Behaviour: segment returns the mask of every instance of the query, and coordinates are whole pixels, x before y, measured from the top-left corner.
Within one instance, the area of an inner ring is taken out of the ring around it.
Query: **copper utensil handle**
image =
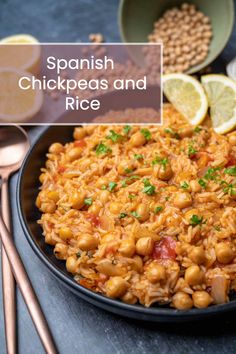
[[[58,353],[52,336],[46,320],[39,303],[35,293],[20,257],[14,243],[11,238],[10,234],[5,225],[1,216],[0,217],[0,234],[2,242],[16,280],[23,297],[33,321],[41,340],[47,354],[56,354]]]
[[[10,354],[16,354],[17,350],[16,325],[16,305],[15,284],[15,280],[6,254],[3,245],[1,245],[2,263],[2,283],[3,301],[4,313],[5,333],[7,353]],[[8,191],[8,179],[3,178],[2,182],[1,193],[1,200],[2,216],[6,226],[9,231],[11,227]]]

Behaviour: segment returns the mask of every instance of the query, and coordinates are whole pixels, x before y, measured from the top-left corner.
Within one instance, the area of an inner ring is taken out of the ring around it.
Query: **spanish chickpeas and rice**
[[[131,304],[138,302],[147,307],[155,303],[168,304],[178,309],[205,308],[212,304],[224,303],[228,301],[230,291],[236,290],[236,131],[222,137],[214,132],[208,119],[202,126],[192,127],[185,120],[171,105],[167,104],[164,108],[164,126],[87,126],[74,128],[74,141],[63,145],[57,142],[50,146],[46,164],[40,176],[41,188],[36,203],[42,214],[39,222],[42,226],[46,242],[54,247],[54,254],[58,259],[66,261],[66,268],[80,284],[95,291]]]

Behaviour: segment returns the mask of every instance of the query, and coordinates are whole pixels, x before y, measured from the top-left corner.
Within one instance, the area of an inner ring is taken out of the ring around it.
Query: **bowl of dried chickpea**
[[[119,23],[122,40],[127,43],[163,43],[163,73],[169,73],[184,72],[190,74],[200,71],[207,66],[221,53],[228,41],[232,31],[234,22],[234,0],[192,0],[187,2],[179,0],[121,0],[119,12]],[[136,50],[132,54],[135,60],[140,63],[143,63],[143,53]]]

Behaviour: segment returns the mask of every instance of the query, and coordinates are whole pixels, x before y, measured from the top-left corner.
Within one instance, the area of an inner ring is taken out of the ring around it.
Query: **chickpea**
[[[45,180],[46,176],[46,175],[47,174],[43,173],[39,176],[39,180],[41,184],[43,184]]]
[[[193,295],[192,295],[194,306],[198,308],[205,308],[209,306],[212,302],[213,301],[212,297],[207,293],[209,292],[203,291],[195,291]]]
[[[84,234],[79,238],[78,243],[78,247],[83,251],[87,251],[95,249],[98,245],[99,241],[94,235],[88,234]]]
[[[84,128],[86,132],[88,135],[93,135],[91,134],[95,131],[96,127],[95,125],[87,125],[89,126],[85,126]]]
[[[100,201],[104,204],[109,200],[110,196],[110,192],[107,190],[102,190],[99,195],[99,197]]]
[[[83,149],[80,147],[76,147],[72,148],[69,152],[68,150],[67,156],[69,161],[72,162],[76,160],[82,155]]]
[[[89,207],[88,212],[95,215],[98,215],[101,209],[101,206],[95,203],[94,203]]]
[[[104,274],[108,276],[118,276],[123,275],[126,271],[127,270],[123,267],[113,264],[112,265],[112,261],[109,259],[104,259],[100,261],[96,268],[98,272]]]
[[[135,304],[137,301],[137,297],[134,295],[129,291],[127,291],[124,296],[122,296],[121,300],[126,303],[131,304]]]
[[[122,241],[118,250],[123,256],[128,257],[132,257],[134,254],[136,250],[135,244],[133,239],[131,238],[127,238],[129,239],[125,239]]]
[[[49,150],[49,153],[56,154],[60,154],[64,149],[63,145],[59,143],[54,143],[50,146]]]
[[[61,229],[60,227],[59,234],[60,238],[64,241],[66,241],[72,238],[73,236],[73,234],[70,228],[68,227],[62,227]]]
[[[74,209],[78,209],[78,210],[82,208],[84,205],[84,201],[86,194],[84,191],[79,191],[81,192],[76,192],[72,193],[71,197],[69,199],[71,204]]]
[[[139,239],[138,240],[136,244],[136,253],[143,256],[150,255],[152,253],[154,245],[154,242],[152,238],[148,236],[149,237],[143,237]]]
[[[74,130],[73,136],[75,140],[79,140],[83,139],[86,135],[86,132],[84,128],[82,127],[76,127]]]
[[[147,272],[146,271],[147,278],[151,283],[155,283],[161,281],[159,280],[164,280],[166,277],[166,272],[164,267],[156,262],[152,262],[148,267]]]
[[[72,255],[74,256],[69,256],[66,261],[66,267],[67,271],[74,274],[75,272],[76,274],[77,268],[77,264],[78,266],[77,260],[78,260],[76,256],[77,255]]]
[[[131,173],[129,172],[133,170],[133,164],[129,161],[121,161],[118,166],[117,169],[118,173],[121,175],[125,175]]]
[[[129,141],[130,146],[133,147],[138,147],[144,145],[146,142],[146,140],[143,134],[140,131],[132,135]]]
[[[57,242],[55,240],[52,235],[52,233],[46,233],[45,238],[45,243],[49,244],[50,245],[55,246]]]
[[[196,193],[201,191],[201,187],[197,180],[191,180],[189,183],[190,187],[192,192]]]
[[[107,177],[100,177],[96,182],[96,187],[100,188],[107,185],[109,181],[108,181]]]
[[[119,276],[114,276],[116,277],[111,277],[106,283],[106,292],[107,296],[115,298],[119,298],[123,296],[125,293],[128,287],[128,286],[127,282],[123,278]]]
[[[68,246],[62,243],[58,243],[55,245],[54,252],[54,253],[56,257],[57,258],[61,260],[66,260],[67,258],[67,256]]]
[[[121,210],[123,206],[121,203],[115,202],[111,202],[109,206],[109,209],[112,214],[116,214],[120,213]]]
[[[172,302],[175,308],[179,309],[180,310],[187,310],[192,308],[193,304],[193,302],[191,298],[187,293],[181,292],[177,292],[172,298]]]
[[[47,193],[47,197],[51,200],[52,200],[56,203],[59,199],[59,195],[57,191],[50,191]]]
[[[187,126],[188,127],[184,127],[180,129],[178,133],[179,133],[179,135],[181,138],[190,137],[192,136],[194,130],[193,127]],[[183,46],[186,47],[188,50],[188,46]]]
[[[193,208],[193,209],[188,210],[184,215],[185,220],[190,224],[191,222],[192,216],[195,215],[199,216],[200,218],[200,213],[198,209]]]
[[[51,200],[47,202],[42,202],[40,206],[40,210],[44,213],[54,214],[53,213],[55,212],[56,208],[56,203],[52,200]]]
[[[173,202],[175,206],[181,209],[187,208],[188,207],[192,205],[192,198],[190,193],[186,192],[178,192],[175,197]]]
[[[191,260],[195,263],[199,265],[204,263],[206,259],[205,253],[203,248],[202,246],[198,246],[191,249],[191,250],[188,255]]]
[[[165,164],[167,165],[154,165],[154,175],[158,178],[165,181],[170,179],[172,177],[173,173],[173,171],[169,163]]]
[[[143,222],[147,220],[149,217],[149,209],[148,205],[144,204],[145,203],[141,203],[137,205],[136,211],[139,216],[139,221]]]
[[[229,143],[234,146],[236,146],[236,133],[234,133],[230,135],[229,138]]]
[[[141,257],[137,255],[135,255],[134,257],[133,255],[132,261],[133,261],[131,265],[131,268],[135,271],[139,273],[141,273],[143,269],[143,261]]]
[[[231,262],[235,256],[235,253],[230,245],[230,244],[223,242],[219,242],[215,247],[216,257],[217,259],[220,263],[227,264]]]
[[[185,279],[187,283],[191,286],[197,285],[202,283],[204,275],[199,266],[197,265],[193,265],[189,267],[188,267],[185,272]]]

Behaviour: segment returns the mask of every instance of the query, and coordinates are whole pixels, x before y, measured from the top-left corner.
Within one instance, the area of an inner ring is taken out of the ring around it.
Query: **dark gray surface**
[[[100,310],[78,298],[55,280],[42,263],[38,260],[26,241],[19,223],[16,207],[16,187],[17,175],[11,179],[11,195],[15,241],[43,308],[61,354],[90,353],[95,354],[162,353],[178,354],[193,353],[215,353],[230,354],[236,352],[236,313],[231,314],[217,320],[213,319],[207,322],[188,325],[162,325],[143,323],[132,320],[127,320]],[[42,42],[87,41],[89,33],[100,32],[104,34],[107,41],[119,41],[117,22],[117,12],[118,0],[34,0],[30,1],[10,0],[0,0],[0,37],[20,32],[30,33],[37,36]],[[19,354],[40,354],[44,352],[20,295],[18,293],[18,318]],[[236,54],[236,29],[230,43],[217,63],[218,70],[223,70],[223,65]],[[2,308],[0,312],[0,354],[5,354],[4,334]],[[41,129],[37,128],[30,133],[33,141]],[[2,300],[0,291],[0,304]]]

